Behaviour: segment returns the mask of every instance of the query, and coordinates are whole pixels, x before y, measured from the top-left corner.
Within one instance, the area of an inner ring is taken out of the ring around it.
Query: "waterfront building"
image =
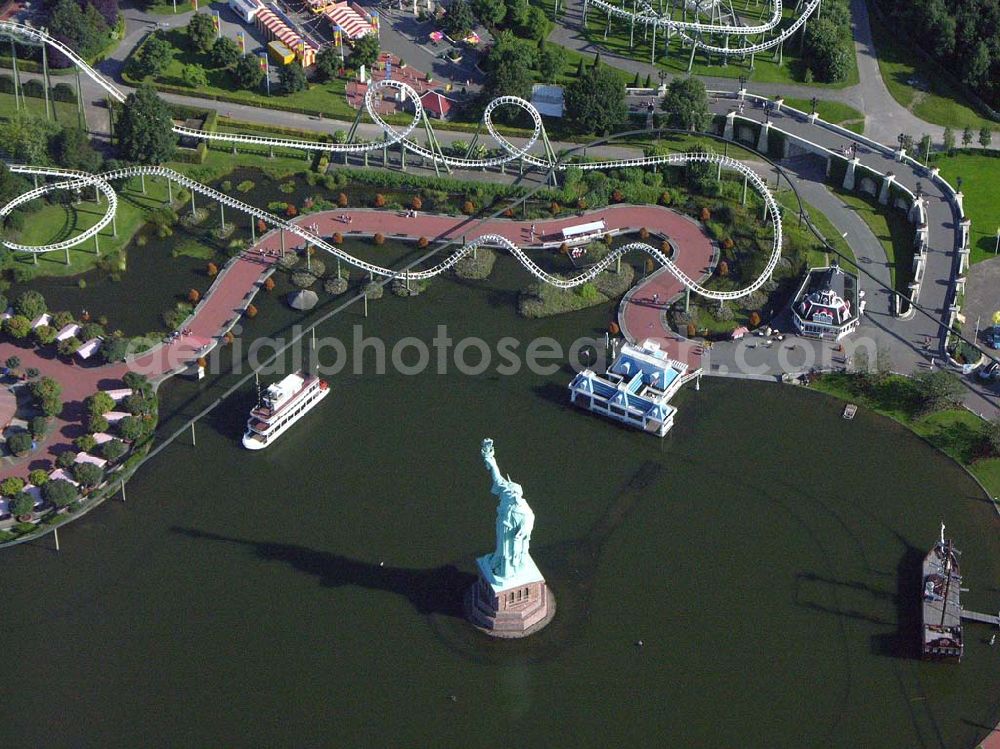
[[[701,377],[701,368],[688,373],[687,364],[669,358],[654,340],[646,340],[640,345],[624,344],[620,353],[606,373],[601,375],[589,369],[579,372],[570,383],[571,402],[592,411],[662,437],[672,428],[676,408],[670,405],[669,401],[684,383]]]
[[[858,329],[864,308],[863,293],[859,288],[857,275],[845,270],[835,264],[828,267],[813,268],[809,270],[792,304],[793,322],[796,329],[802,336],[831,340],[839,340]]]

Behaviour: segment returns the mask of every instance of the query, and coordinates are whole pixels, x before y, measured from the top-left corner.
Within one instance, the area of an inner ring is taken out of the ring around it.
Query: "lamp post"
[[[747,77],[744,73],[739,76],[739,89],[741,93],[746,90]]]
[[[661,92],[665,85],[665,81],[668,75],[666,71],[662,69],[658,70],[658,75],[660,82],[660,86]]]
[[[957,190],[960,194],[962,191],[963,179],[961,176],[957,176],[956,181],[957,186]]]
[[[901,133],[897,136],[897,140],[899,147],[901,151],[903,149],[903,145],[905,141],[906,136],[902,133]]]
[[[817,107],[818,101],[817,97],[813,96],[811,100],[811,114],[815,115],[817,111]]]

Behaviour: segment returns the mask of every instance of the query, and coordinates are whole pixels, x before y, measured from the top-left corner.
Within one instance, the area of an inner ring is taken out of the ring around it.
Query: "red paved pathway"
[[[19,347],[8,341],[0,342],[0,362],[13,354],[22,360],[22,368],[37,367],[43,376],[51,376],[62,384],[65,407],[41,449],[22,461],[5,461],[0,468],[0,479],[9,475],[25,476],[32,467],[51,468],[56,454],[70,448],[71,440],[83,433],[84,399],[98,390],[120,387],[122,375],[130,368],[157,380],[185,367],[207,352],[240,316],[256,286],[280,253],[280,233],[272,232],[232,263],[220,275],[186,326],[189,332],[172,343],[160,346],[129,364],[93,366],[57,359],[51,351]],[[530,245],[530,227],[534,222],[539,236],[555,234],[567,226],[603,218],[609,230],[637,230],[641,228],[671,237],[678,249],[674,260],[687,274],[698,278],[707,268],[713,252],[708,238],[697,224],[663,207],[619,205],[584,215],[546,221],[522,222],[500,219],[477,224],[475,220],[425,214],[409,217],[404,212],[346,209],[298,217],[297,223],[317,226],[321,235],[380,232],[388,236],[471,239],[486,234],[499,234],[522,246]],[[621,313],[622,327],[638,339],[655,338],[677,358],[688,360],[700,354],[695,348],[689,351],[662,325],[661,312],[664,303],[683,289],[671,275],[658,271],[634,288],[630,302],[623,303]],[[302,244],[302,240],[286,236],[286,248]],[[352,219],[348,225],[337,218],[348,214]]]

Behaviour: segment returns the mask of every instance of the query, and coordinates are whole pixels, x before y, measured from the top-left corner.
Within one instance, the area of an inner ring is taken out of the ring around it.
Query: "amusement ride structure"
[[[645,0],[621,0],[620,4],[606,0],[584,0],[583,23],[586,27],[588,13],[591,8],[606,13],[606,37],[613,18],[623,19],[630,26],[630,47],[634,45],[635,25],[640,25],[646,32],[652,27],[651,64],[655,63],[657,33],[662,30],[664,37],[664,52],[668,49],[670,37],[675,35],[692,47],[687,71],[692,69],[695,54],[698,50],[728,58],[749,56],[753,66],[753,56],[757,53],[775,49],[780,58],[783,50],[783,43],[801,28],[804,34],[808,18],[821,7],[821,0],[797,0],[787,24],[783,0],[767,0],[757,21],[747,25],[728,0],[678,0],[679,8],[675,8],[673,0],[668,0],[665,9],[663,0],[659,0],[659,7],[655,8]],[[731,37],[739,42],[736,46],[730,44]],[[744,15],[751,5],[748,0]],[[720,38],[722,42],[721,47],[715,40]],[[764,17],[769,7],[770,13]]]
[[[188,138],[237,145],[277,147],[344,154],[369,152],[395,145],[445,168],[476,169],[495,167],[518,161],[554,174],[572,166],[584,171],[664,165],[683,166],[693,163],[712,164],[738,172],[763,199],[765,216],[774,227],[771,253],[760,276],[742,289],[730,291],[709,290],[681,270],[663,251],[641,241],[620,246],[599,262],[566,279],[549,273],[537,265],[522,248],[502,236],[491,234],[479,236],[430,268],[419,270],[396,270],[366,262],[333,245],[306,228],[216,190],[164,166],[135,165],[99,174],[27,165],[10,165],[11,172],[39,177],[60,179],[26,192],[0,208],[0,221],[22,204],[56,190],[80,190],[91,187],[107,198],[107,211],[93,226],[73,237],[54,244],[30,246],[4,241],[2,245],[15,252],[35,255],[69,249],[97,236],[109,223],[114,226],[117,198],[109,182],[136,177],[158,177],[191,190],[192,202],[196,193],[296,236],[339,259],[374,276],[421,281],[439,275],[481,246],[506,248],[536,279],[565,290],[588,282],[627,253],[638,250],[649,255],[691,291],[714,300],[732,300],[751,294],[769,279],[781,256],[782,230],[780,209],[763,178],[749,167],[728,156],[707,152],[693,152],[569,164],[557,159],[548,142],[541,116],[531,103],[514,96],[499,96],[486,107],[481,125],[500,146],[501,154],[478,159],[444,155],[431,136],[428,148],[408,138],[421,122],[430,133],[430,126],[416,91],[402,81],[382,80],[368,87],[363,109],[384,134],[382,141],[372,143],[352,142],[357,120],[346,143],[337,144],[240,134],[214,133],[175,125],[172,132]],[[116,102],[125,103],[126,95],[63,43],[39,29],[15,22],[0,22],[0,35],[58,49]],[[510,142],[495,129],[491,115],[503,106],[517,107],[528,113],[533,123],[533,132],[521,148]],[[378,114],[375,103],[378,94],[389,87],[410,101],[415,112],[411,121],[397,131]],[[530,151],[540,140],[544,147],[544,157]]]

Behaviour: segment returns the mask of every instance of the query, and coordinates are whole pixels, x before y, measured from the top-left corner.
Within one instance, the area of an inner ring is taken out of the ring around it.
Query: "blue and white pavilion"
[[[579,372],[570,383],[571,402],[589,410],[662,437],[671,429],[677,409],[668,403],[683,383],[700,376],[701,369],[688,373],[686,364],[669,358],[655,341],[647,340],[638,346],[626,343],[606,374],[600,375],[589,369]]]

